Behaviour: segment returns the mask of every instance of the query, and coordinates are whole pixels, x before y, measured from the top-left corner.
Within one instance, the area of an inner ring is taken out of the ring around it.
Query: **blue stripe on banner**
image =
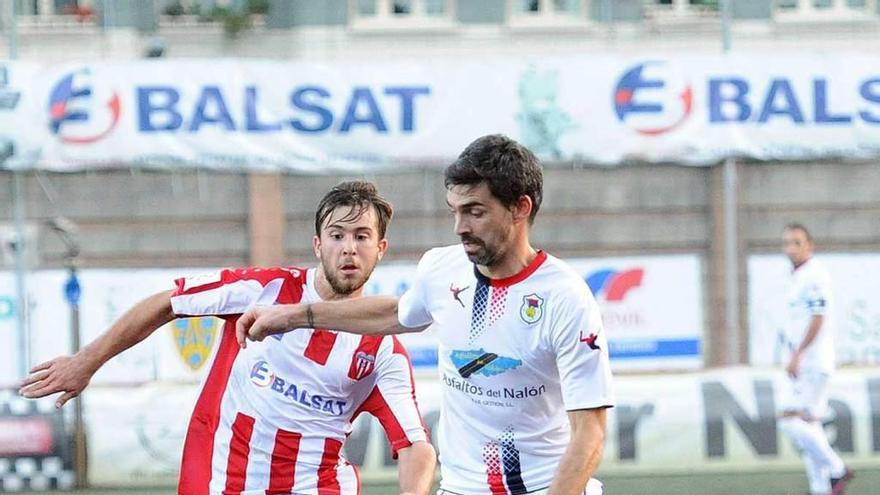
[[[415,347],[411,347],[407,349],[413,367],[436,367],[438,364],[438,352],[436,348]]]
[[[699,339],[684,339],[666,340],[655,339],[651,340],[636,340],[614,341],[609,341],[609,351],[611,359],[627,359],[657,357],[696,357],[701,355],[701,344]]]

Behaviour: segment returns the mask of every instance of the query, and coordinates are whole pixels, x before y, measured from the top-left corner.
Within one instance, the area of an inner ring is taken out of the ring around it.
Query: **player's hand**
[[[787,366],[786,367],[786,371],[791,378],[797,378],[799,373],[800,361],[800,353],[794,353],[791,358]]]
[[[291,314],[296,305],[274,305],[272,306],[255,306],[247,310],[238,320],[236,324],[236,338],[241,348],[246,348],[246,340],[261,341],[270,335],[286,332],[296,327],[291,325]]]
[[[19,392],[23,397],[33,399],[40,398],[57,393],[64,392],[55,403],[56,408],[60,408],[69,400],[78,396],[88,384],[95,371],[93,367],[82,353],[72,356],[61,356],[36,366],[29,371],[29,376],[21,383]]]

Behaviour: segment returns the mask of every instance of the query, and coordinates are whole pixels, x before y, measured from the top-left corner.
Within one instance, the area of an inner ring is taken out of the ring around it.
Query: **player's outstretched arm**
[[[568,411],[571,427],[571,438],[568,446],[561,460],[548,495],[576,495],[582,493],[590,478],[597,469],[602,458],[604,446],[604,438],[606,426],[606,408]]]
[[[399,487],[401,495],[429,495],[433,483],[436,466],[436,454],[432,445],[426,441],[416,441],[411,446],[398,450],[398,465]]]
[[[87,385],[94,374],[108,360],[143,340],[158,328],[176,317],[172,309],[170,298],[172,291],[163,291],[147,298],[135,305],[113,323],[109,330],[73,356],[60,356],[36,366],[30,370],[30,375],[21,383],[20,394],[27,398],[40,398],[60,392],[64,392],[56,402],[56,407],[60,408],[70,399],[78,396]]]
[[[423,331],[427,326],[411,328],[400,325],[398,318],[398,299],[390,296],[370,296],[361,298],[303,304],[266,306],[255,306],[245,312],[238,320],[236,327],[236,334],[238,342],[242,347],[246,347],[246,340],[261,341],[270,335],[283,333],[299,328],[322,328],[364,335],[385,335]]]

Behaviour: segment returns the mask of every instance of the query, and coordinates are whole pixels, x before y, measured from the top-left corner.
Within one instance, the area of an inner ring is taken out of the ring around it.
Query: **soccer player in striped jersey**
[[[184,446],[178,492],[182,495],[244,494],[353,495],[360,493],[358,470],[339,454],[353,421],[362,411],[375,415],[383,426],[398,460],[400,493],[423,495],[430,491],[435,465],[435,454],[416,404],[411,364],[405,350],[395,337],[361,336],[316,328],[274,337],[242,350],[233,335],[237,319],[251,306],[357,298],[388,245],[384,234],[393,210],[369,182],[358,181],[339,184],[324,197],[316,212],[314,250],[319,262],[316,268],[251,268],[224,270],[212,275],[178,279],[173,290],[160,292],[137,304],[114,323],[108,331],[74,356],[56,358],[35,367],[20,389],[25,397],[35,398],[61,392],[57,407],[81,393],[101,364],[150,335],[153,331],[175,318],[210,314],[225,319],[225,326],[191,418]]]
[[[366,297],[359,300],[252,308],[238,321],[237,336],[242,344],[305,325],[310,320],[339,330],[376,335],[420,331],[431,325],[439,341],[438,355],[442,393],[440,428],[438,434],[441,471],[441,494],[458,495],[548,494],[555,495],[601,494],[603,486],[592,477],[602,457],[607,408],[613,405],[609,357],[599,309],[584,280],[564,262],[530,245],[528,232],[542,200],[542,173],[537,158],[528,150],[505,136],[485,136],[474,141],[446,171],[447,200],[462,244],[429,250],[419,263],[415,282],[403,297]]]

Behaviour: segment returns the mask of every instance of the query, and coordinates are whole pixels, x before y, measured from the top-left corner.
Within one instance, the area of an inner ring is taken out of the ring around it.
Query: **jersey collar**
[[[309,268],[306,273],[306,278],[305,291],[309,297],[309,301],[316,302],[322,301],[322,299],[318,293],[316,289],[316,280],[317,268]]]
[[[485,282],[494,287],[508,287],[523,281],[533,274],[547,259],[547,254],[543,250],[539,250],[536,256],[529,265],[524,268],[519,272],[511,276],[499,279],[492,279],[482,274],[478,269],[476,264],[474,264],[474,272],[477,279]]]

